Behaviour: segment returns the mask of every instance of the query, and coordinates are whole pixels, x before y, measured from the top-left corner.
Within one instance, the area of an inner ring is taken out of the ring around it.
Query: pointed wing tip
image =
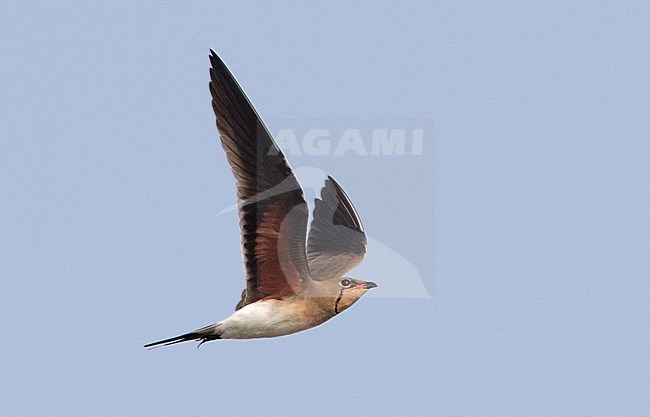
[[[326,187],[329,181],[330,182],[338,189],[341,189],[341,187],[339,184],[332,176],[328,175],[327,176],[327,180],[326,178],[325,183]]]
[[[346,197],[349,201],[349,198],[341,186],[332,176],[328,175],[326,180],[325,182],[326,188],[328,183],[328,182],[332,183],[338,194],[341,194]]]
[[[212,68],[217,68],[215,67],[221,66],[225,67],[225,65],[222,59],[216,53],[213,49],[210,49],[210,53],[209,58],[212,65]]]
[[[347,208],[348,214],[355,224],[360,232],[365,234],[365,230],[361,221],[360,217],[357,212],[351,200],[343,188],[332,176],[328,175],[325,182],[325,186],[321,192],[321,199],[325,200],[326,198],[325,194],[328,189],[336,193],[338,201],[343,203]],[[329,187],[330,182],[333,186],[333,189]]]

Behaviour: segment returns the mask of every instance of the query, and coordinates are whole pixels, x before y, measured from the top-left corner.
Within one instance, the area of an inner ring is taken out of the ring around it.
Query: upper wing
[[[309,272],[305,250],[305,242],[308,214],[308,209],[302,190],[285,158],[249,101],[221,59],[211,50],[210,90],[212,97],[212,103],[222,144],[236,181],[238,196],[240,226],[247,285],[237,309],[268,296],[282,297],[298,292],[303,279],[309,279]]]
[[[362,261],[366,252],[367,240],[360,218],[350,200],[338,183],[328,176],[320,198],[315,201],[316,205],[309,235],[307,249],[307,257],[312,277],[316,280],[322,280],[332,278],[339,278]]]

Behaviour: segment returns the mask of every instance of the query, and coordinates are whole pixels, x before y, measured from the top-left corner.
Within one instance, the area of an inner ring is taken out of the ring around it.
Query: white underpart
[[[234,313],[229,317],[219,323],[218,330],[221,338],[226,339],[241,339],[275,337],[293,333],[313,327],[301,319],[300,315],[296,314],[296,310],[288,307],[287,303],[280,300],[268,300],[264,301],[260,301],[247,305]]]

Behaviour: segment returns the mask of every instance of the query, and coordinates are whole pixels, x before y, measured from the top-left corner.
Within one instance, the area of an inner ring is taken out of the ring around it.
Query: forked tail
[[[199,347],[205,342],[214,340],[221,339],[220,335],[217,329],[221,323],[216,323],[194,331],[181,335],[167,339],[151,343],[145,345],[144,348],[148,349],[152,349],[157,347],[170,345],[183,342],[195,340],[200,340]]]

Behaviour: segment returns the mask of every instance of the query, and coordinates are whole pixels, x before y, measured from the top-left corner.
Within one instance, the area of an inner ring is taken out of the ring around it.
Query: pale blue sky
[[[193,416],[223,415],[452,416],[644,416],[650,409],[650,179],[650,41],[650,8],[646,2],[480,2],[325,4],[279,2],[260,4],[125,2],[24,2],[0,5],[0,111],[1,275],[0,414],[8,416]],[[234,203],[234,185],[216,134],[207,86],[209,47],[218,51],[272,129],[282,128],[282,120],[377,120],[414,119],[431,121],[421,156],[290,156],[293,168],[312,167],[334,176],[354,200],[370,237],[403,257],[418,271],[430,298],[397,297],[381,283],[399,283],[401,278],[371,243],[368,263],[355,275],[380,283],[376,293],[321,327],[289,337],[256,341],[218,341],[197,349],[191,343],[146,352],[141,345],[214,322],[230,314],[244,285],[235,213],[215,214]]]

